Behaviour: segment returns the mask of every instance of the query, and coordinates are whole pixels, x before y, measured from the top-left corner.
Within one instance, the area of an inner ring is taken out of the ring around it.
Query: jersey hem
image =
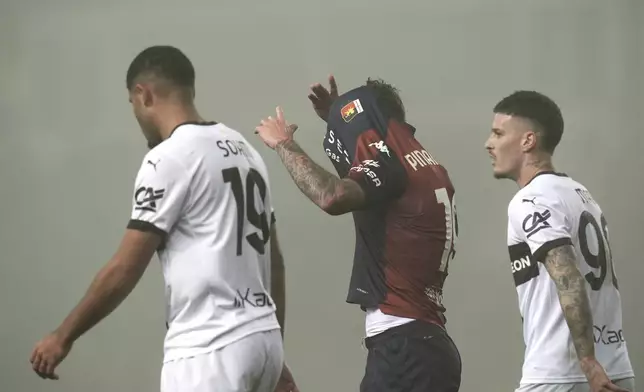
[[[520,382],[521,385],[530,384],[557,384],[580,383],[585,383],[589,380],[584,376],[582,375],[580,376],[565,377],[543,378],[531,378],[522,378]],[[635,378],[634,371],[630,370],[632,371],[617,373],[607,373],[608,378],[615,381],[618,380],[630,378]]]
[[[206,347],[200,348],[185,348],[171,349],[169,354],[164,354],[163,363],[171,362],[177,360],[188,358],[209,353],[223,348],[238,341],[256,333],[267,332],[281,329],[278,323],[277,325],[273,325],[250,329],[239,335],[231,338],[219,340]]]
[[[436,311],[429,312],[426,314],[421,313],[423,312],[403,311],[390,305],[381,303],[377,307],[383,314],[396,317],[408,318],[414,320],[416,320],[440,326],[441,328],[445,329],[444,316],[442,312]]]

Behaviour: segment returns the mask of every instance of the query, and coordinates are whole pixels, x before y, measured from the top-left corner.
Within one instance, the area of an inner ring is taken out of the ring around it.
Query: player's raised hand
[[[285,119],[281,107],[276,107],[276,118],[269,116],[268,118],[261,120],[260,125],[256,128],[256,132],[262,139],[266,145],[273,149],[281,142],[291,140],[293,139],[293,133],[297,130],[298,126],[294,124],[289,124]]]
[[[63,361],[70,351],[72,347],[72,343],[68,343],[63,340],[61,336],[54,332],[44,338],[36,344],[32,352],[30,360],[33,369],[42,379],[49,379],[58,380],[59,376],[55,372],[56,367]]]
[[[299,392],[299,389],[296,384],[293,376],[290,370],[286,364],[284,364],[282,372],[279,380],[274,392]]]
[[[330,90],[318,83],[313,84],[310,88],[311,92],[308,97],[312,104],[315,111],[320,118],[326,122],[328,117],[331,106],[338,97],[338,90],[334,75],[329,75],[328,79]]]

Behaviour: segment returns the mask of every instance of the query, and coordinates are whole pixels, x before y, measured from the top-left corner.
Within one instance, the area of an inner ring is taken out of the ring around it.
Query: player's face
[[[137,84],[129,94],[129,99],[132,105],[135,116],[148,143],[148,147],[151,148],[155,146],[161,142],[161,138],[159,132],[155,119],[154,101],[155,101],[152,91],[148,87]]]
[[[495,178],[516,178],[520,171],[523,159],[523,148],[525,131],[519,119],[513,118],[512,116],[503,114],[495,114],[493,121],[491,134],[485,144],[492,161],[493,171]]]

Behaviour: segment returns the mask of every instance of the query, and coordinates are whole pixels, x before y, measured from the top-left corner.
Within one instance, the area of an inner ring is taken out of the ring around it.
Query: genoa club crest
[[[348,123],[358,114],[363,112],[364,110],[359,99],[357,99],[350,102],[343,107],[342,106],[341,113],[342,117],[345,122]]]

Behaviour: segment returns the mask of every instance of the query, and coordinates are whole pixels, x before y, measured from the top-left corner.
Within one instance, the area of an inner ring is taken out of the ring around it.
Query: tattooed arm
[[[576,264],[574,248],[570,245],[562,245],[551,250],[545,255],[544,264],[556,286],[562,310],[571,333],[572,339],[583,371],[588,374],[588,366],[595,362],[595,353],[592,314],[586,290],[586,282]]]
[[[342,121],[342,141],[332,128],[328,130],[324,143],[329,154],[333,148],[342,158],[332,159],[337,170],[345,178],[340,178],[330,173],[314,162],[293,139],[293,134],[298,126],[286,123],[281,108],[277,107],[277,119],[270,117],[262,121],[260,126],[256,127],[256,131],[268,146],[276,151],[299,189],[320,208],[331,215],[340,215],[348,212],[365,209],[386,203],[399,197],[403,194],[407,184],[407,175],[402,163],[393,149],[387,146],[380,135],[386,131],[375,129],[370,118],[367,114],[352,121],[350,128],[345,125],[348,121],[336,118],[335,123]]]
[[[299,189],[312,201],[319,207],[330,215],[341,215],[362,208],[365,203],[365,194],[361,186],[355,181],[349,178],[341,179],[326,170],[314,162],[292,138],[277,144],[275,149]]]

